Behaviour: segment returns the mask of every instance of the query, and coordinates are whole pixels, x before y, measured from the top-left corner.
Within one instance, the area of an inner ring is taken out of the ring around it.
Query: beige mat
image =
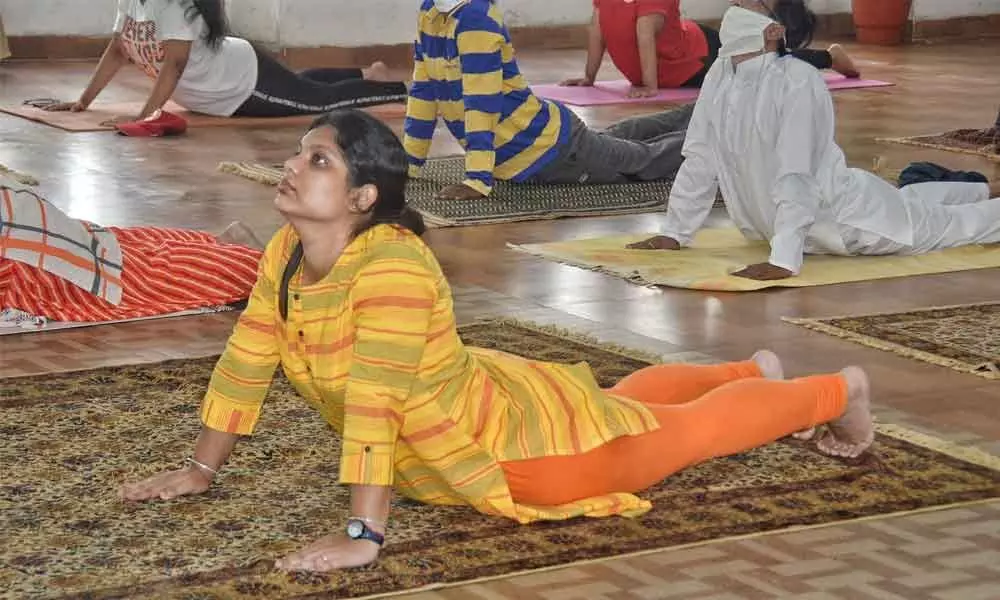
[[[10,324],[0,324],[0,336],[16,335],[33,333],[52,332],[109,325],[192,316],[199,316],[241,310],[245,303],[237,303],[232,305],[213,306],[157,315],[110,321],[82,322],[48,321],[41,325],[27,324],[20,326],[7,326]]]
[[[729,275],[745,266],[768,261],[769,247],[765,242],[749,242],[734,228],[701,230],[690,248],[679,251],[646,251],[624,249],[627,244],[647,238],[650,234],[612,237],[526,245],[510,245],[514,249],[554,261],[615,275],[641,285],[654,285],[703,290],[745,292],[774,287],[806,287],[1000,267],[1000,246],[967,246],[915,256],[851,257],[827,256],[807,256],[800,276],[778,281],[755,281]]]
[[[9,168],[2,164],[0,164],[0,175],[10,178],[23,185],[32,186],[39,186],[39,181],[33,176],[18,172]]]
[[[10,105],[0,106],[0,112],[5,113],[48,125],[71,132],[111,131],[112,127],[101,124],[111,118],[138,114],[142,109],[142,103],[95,103],[89,110],[77,113],[67,112],[51,112],[25,105]],[[235,117],[228,118],[205,115],[188,111],[169,101],[163,109],[187,119],[189,128],[220,127],[253,127],[266,126],[273,127],[299,125],[304,128],[315,119],[317,115],[306,115],[289,117],[269,118]],[[398,103],[370,107],[363,109],[381,119],[398,118],[405,116],[405,104]]]

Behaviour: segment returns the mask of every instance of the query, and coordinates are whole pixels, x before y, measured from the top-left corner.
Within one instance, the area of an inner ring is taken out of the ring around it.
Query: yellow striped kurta
[[[649,504],[630,494],[614,494],[556,507],[531,507],[514,503],[499,463],[504,461],[583,453],[620,436],[641,434],[658,428],[655,417],[639,403],[607,394],[600,389],[588,366],[545,363],[498,352],[464,346],[457,333],[451,291],[433,254],[418,237],[403,229],[382,224],[365,232],[347,247],[327,277],[313,285],[300,285],[301,270],[290,283],[287,323],[279,315],[279,281],[298,238],[287,225],[270,242],[262,259],[258,283],[215,370],[201,410],[203,423],[210,428],[245,435],[253,431],[276,367],[280,364],[296,389],[343,437],[340,483],[394,486],[401,494],[426,503],[471,505],[482,512],[526,522],[577,516],[637,515],[649,509]]]

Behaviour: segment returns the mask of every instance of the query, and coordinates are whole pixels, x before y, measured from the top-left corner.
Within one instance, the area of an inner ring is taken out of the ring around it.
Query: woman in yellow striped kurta
[[[339,482],[351,486],[351,514],[346,535],[330,535],[277,563],[282,569],[319,570],[363,565],[374,560],[384,539],[391,490],[430,504],[467,504],[482,512],[523,522],[581,516],[639,515],[650,506],[632,494],[689,464],[754,447],[845,414],[819,442],[830,453],[857,454],[871,443],[863,374],[829,375],[786,383],[762,377],[780,378],[780,364],[770,353],[758,353],[756,360],[717,366],[662,365],[637,372],[610,391],[601,390],[587,366],[544,363],[488,350],[465,347],[458,337],[450,289],[433,254],[419,239],[423,222],[405,205],[406,157],[401,145],[387,126],[359,111],[344,111],[321,117],[304,138],[298,154],[289,161],[274,204],[290,223],[274,235],[263,256],[255,289],[215,371],[201,410],[204,427],[188,467],[123,487],[122,496],[131,500],[165,499],[205,491],[241,436],[251,434],[278,364],[298,391],[343,437]]]

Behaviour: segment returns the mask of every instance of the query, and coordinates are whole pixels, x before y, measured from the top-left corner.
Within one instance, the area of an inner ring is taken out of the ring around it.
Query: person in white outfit
[[[864,255],[917,254],[957,246],[1000,242],[1000,199],[989,200],[990,188],[986,183],[931,182],[914,184],[899,189],[870,172],[847,167],[844,155],[834,138],[835,122],[831,95],[819,71],[800,61],[777,53],[785,29],[767,16],[766,4],[746,0],[726,11],[721,29],[722,47],[719,59],[707,75],[688,128],[683,149],[684,160],[670,193],[666,223],[662,234],[628,246],[633,249],[675,250],[688,245],[707,217],[720,188],[729,215],[746,238],[770,242],[769,262],[749,266],[733,274],[762,281],[793,277],[800,272],[804,254]]]

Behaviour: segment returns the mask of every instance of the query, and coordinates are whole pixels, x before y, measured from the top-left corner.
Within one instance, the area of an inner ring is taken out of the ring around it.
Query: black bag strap
[[[288,299],[290,282],[295,273],[298,269],[303,259],[304,252],[301,242],[298,242],[292,252],[288,262],[285,267],[281,279],[279,291],[279,310],[283,321],[287,321],[288,311]]]

